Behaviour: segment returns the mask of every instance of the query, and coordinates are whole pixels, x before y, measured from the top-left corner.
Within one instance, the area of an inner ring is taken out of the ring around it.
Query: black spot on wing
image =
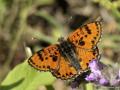
[[[83,37],[81,37],[80,40],[83,40]]]
[[[56,62],[58,58],[58,56],[52,55],[50,55],[50,56],[54,62]]]
[[[85,44],[86,43],[82,40],[79,40],[79,44],[80,46],[84,46]]]
[[[91,43],[94,44],[96,42],[92,40]]]
[[[48,60],[48,57],[45,57],[45,60]]]
[[[48,69],[50,69],[50,66],[47,66]]]
[[[92,37],[95,39],[96,41],[96,37]]]
[[[38,55],[41,61],[43,61],[43,58],[41,53],[39,52],[37,52]]]
[[[91,61],[90,59],[89,62]]]
[[[87,35],[84,36],[87,37]]]
[[[65,75],[62,75],[62,77],[65,77]]]
[[[71,71],[69,74],[72,75],[73,75]]]
[[[37,64],[36,67],[39,67]]]
[[[38,67],[41,68],[41,66]]]
[[[59,72],[56,74],[61,75]]]
[[[78,36],[79,36],[78,32],[77,35]]]
[[[68,73],[66,73],[66,76],[68,76]]]
[[[44,68],[45,68],[44,64],[43,67]]]
[[[95,52],[93,52],[93,56],[94,56],[98,53]]]
[[[78,43],[78,40],[74,41],[77,43]]]
[[[57,52],[55,52],[55,55],[57,55]]]
[[[89,66],[89,63],[86,63],[87,66]]]
[[[85,25],[85,30],[86,30],[88,34],[92,34],[91,31],[87,25]]]
[[[56,56],[51,57],[53,58],[53,61],[57,61],[58,57]]]

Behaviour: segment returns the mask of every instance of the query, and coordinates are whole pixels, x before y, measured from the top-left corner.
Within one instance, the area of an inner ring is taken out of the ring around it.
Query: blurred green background
[[[29,51],[29,47],[33,52],[40,50],[42,48],[54,43],[57,43],[58,38],[62,36],[66,37],[69,33],[73,31],[77,28],[83,24],[88,21],[95,21],[96,18],[99,17],[103,18],[104,23],[103,24],[103,32],[102,37],[98,45],[99,49],[100,49],[101,59],[104,63],[109,64],[119,63],[120,61],[120,0],[0,0],[0,79],[1,85],[0,90],[71,90],[70,86],[64,82],[60,80],[56,80],[50,73],[42,73],[37,71],[30,67],[26,61],[29,56],[31,55]],[[86,85],[82,84],[80,90],[94,90],[94,89],[93,85]],[[75,89],[78,90],[80,89]]]

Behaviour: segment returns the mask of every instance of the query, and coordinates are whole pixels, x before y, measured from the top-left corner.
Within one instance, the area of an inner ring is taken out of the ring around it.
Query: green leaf
[[[50,72],[40,72],[36,70],[30,66],[29,66],[27,62],[24,62],[24,63],[17,65],[8,75],[2,83],[0,89],[1,90],[35,90],[41,85],[49,85],[53,83],[55,79],[51,74]]]

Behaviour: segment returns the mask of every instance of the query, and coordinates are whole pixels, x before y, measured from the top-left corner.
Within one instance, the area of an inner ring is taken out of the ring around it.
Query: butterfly
[[[59,78],[65,80],[72,78],[73,78],[79,75],[83,72],[88,69],[88,65],[90,61],[97,59],[99,54],[99,50],[97,46],[97,42],[98,43],[101,36],[102,28],[102,21],[98,20],[100,21],[95,21],[84,25],[78,28],[73,32],[68,35],[68,38],[59,38],[59,44],[54,44],[42,49],[35,53],[28,59],[28,63],[33,67],[38,70],[43,71],[49,71],[57,78]]]

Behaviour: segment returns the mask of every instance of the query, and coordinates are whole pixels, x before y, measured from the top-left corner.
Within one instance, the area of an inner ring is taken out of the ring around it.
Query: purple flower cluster
[[[98,60],[94,60],[90,62],[89,65],[91,72],[89,75],[87,75],[85,79],[87,79],[85,80],[99,85],[106,86],[115,86],[113,87],[117,86],[120,86],[120,68],[118,66],[116,67],[115,68],[116,65],[113,66],[115,67],[109,66],[105,65]]]

